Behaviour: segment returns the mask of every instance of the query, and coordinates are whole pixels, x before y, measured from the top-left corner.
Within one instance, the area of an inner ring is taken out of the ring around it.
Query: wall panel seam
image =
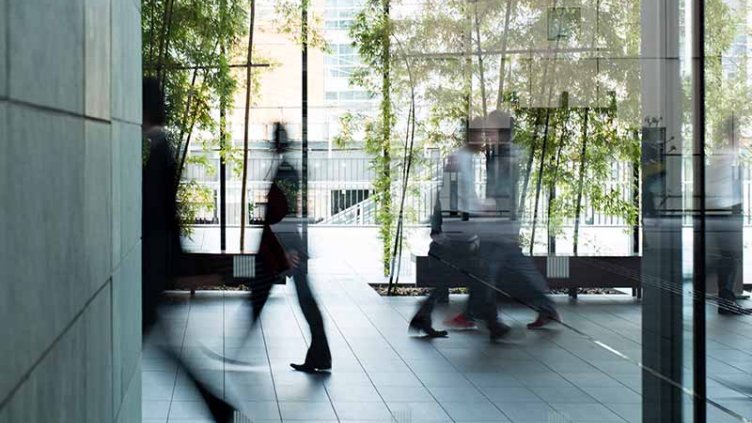
[[[25,101],[7,97],[2,97],[1,99],[5,101],[9,104],[30,109],[71,117],[80,118],[96,122],[111,124],[110,120],[100,118],[93,116],[89,116],[65,110],[58,109],[53,107],[41,105],[36,103]]]
[[[122,254],[120,256],[118,262],[114,265],[110,275],[111,277],[121,269],[124,259],[128,257],[137,250],[141,243],[142,239],[140,233],[138,239],[138,240],[132,247]],[[140,276],[140,271],[139,274]]]
[[[111,121],[116,122],[133,125],[140,127],[142,126],[142,122],[136,122],[132,121],[122,118],[113,116],[112,118],[111,116]]]

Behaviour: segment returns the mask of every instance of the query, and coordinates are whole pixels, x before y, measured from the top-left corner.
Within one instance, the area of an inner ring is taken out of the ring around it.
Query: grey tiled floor
[[[234,292],[200,292],[193,298],[181,293],[172,295],[173,305],[167,310],[168,324],[184,355],[217,391],[241,407],[254,422],[307,421],[420,422],[424,421],[567,422],[641,422],[641,379],[638,367],[562,327],[532,332],[521,329],[534,313],[516,306],[501,306],[505,320],[517,327],[510,341],[491,345],[481,331],[452,332],[449,338],[430,341],[406,335],[407,320],[415,309],[416,298],[381,298],[362,282],[340,276],[313,277],[326,322],[333,352],[334,369],[330,375],[312,376],[292,371],[288,365],[304,358],[308,334],[291,285],[276,287],[258,330],[249,333],[247,294]],[[714,319],[708,324],[710,396],[717,403],[741,415],[752,416],[752,339],[752,321],[744,319]],[[557,298],[566,322],[638,361],[640,357],[640,304],[628,296],[581,296],[577,304],[570,304],[565,297]],[[143,357],[143,415],[146,422],[205,422],[209,417],[199,398],[180,370],[162,357],[154,345],[163,340],[147,339]],[[740,421],[710,405],[709,415],[712,422]],[[225,357],[236,357],[251,364],[235,364],[206,356],[207,349]],[[452,296],[451,310],[462,306],[463,296]]]
[[[258,329],[248,332],[249,308],[245,292],[200,292],[193,298],[183,293],[173,294],[166,315],[172,341],[218,393],[239,406],[255,422],[307,421],[374,422],[641,422],[641,372],[634,363],[641,359],[641,304],[629,296],[583,296],[574,304],[565,297],[555,298],[567,323],[634,360],[626,360],[561,326],[534,332],[522,329],[535,313],[515,305],[502,305],[503,318],[517,328],[508,341],[491,345],[482,331],[451,332],[449,338],[430,341],[406,335],[407,323],[419,299],[407,297],[380,298],[352,265],[329,257],[311,262],[312,281],[320,302],[332,348],[334,368],[330,375],[313,376],[292,371],[288,363],[303,361],[309,336],[291,284],[275,287]],[[708,336],[709,399],[739,415],[752,417],[752,317],[720,319],[709,309]],[[143,416],[145,422],[208,422],[208,413],[178,367],[163,358],[155,345],[166,340],[146,339],[143,357]],[[709,421],[722,423],[741,421],[709,404]],[[453,296],[447,314],[463,306],[463,296]],[[220,357],[238,358],[250,364],[239,364],[206,355],[208,350]]]

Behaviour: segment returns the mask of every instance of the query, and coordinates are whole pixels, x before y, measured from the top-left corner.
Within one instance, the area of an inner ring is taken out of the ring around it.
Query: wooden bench
[[[575,257],[561,256],[534,256],[533,261],[536,267],[547,280],[550,289],[567,289],[570,296],[576,298],[578,288],[632,288],[632,295],[641,298],[641,257],[637,256],[579,256]],[[465,287],[471,284],[472,280],[470,276],[437,259],[424,254],[412,256],[416,264],[416,286],[421,287]]]

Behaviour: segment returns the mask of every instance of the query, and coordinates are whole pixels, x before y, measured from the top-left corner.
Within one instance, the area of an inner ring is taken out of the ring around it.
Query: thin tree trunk
[[[384,35],[382,51],[381,53],[383,66],[382,83],[382,155],[383,161],[382,178],[384,178],[385,186],[382,193],[381,206],[383,207],[382,218],[382,233],[384,236],[383,245],[384,267],[383,269],[385,277],[389,272],[390,268],[389,263],[389,258],[391,247],[389,236],[392,230],[391,223],[392,225],[391,212],[392,208],[391,187],[391,126],[392,120],[391,113],[391,94],[390,89],[391,83],[390,74],[391,70],[390,63],[391,58],[389,33]],[[388,20],[390,13],[390,0],[382,0],[382,10],[384,14],[384,18]]]
[[[188,98],[186,100],[186,105],[183,117],[183,123],[185,124],[190,117],[191,119],[186,140],[184,144],[182,141],[186,131],[182,130],[178,138],[179,144],[177,145],[182,145],[182,153],[178,150],[179,157],[177,157],[178,166],[177,171],[177,183],[179,183],[188,153],[188,149],[195,119],[190,114],[192,99],[192,95],[198,73],[195,70],[192,77]]]
[[[249,118],[251,102],[251,87],[252,83],[251,76],[251,69],[254,32],[255,14],[255,0],[250,0],[250,13],[249,36],[247,55],[246,80],[246,100],[244,118],[244,136],[243,159],[241,189],[241,216],[240,239],[240,250],[244,252],[245,230],[246,226],[247,176],[248,149],[249,139]]]
[[[517,214],[521,216],[524,212],[527,190],[528,190],[534,159],[536,152],[536,145],[538,130],[540,123],[541,117],[536,111],[536,116],[533,131],[534,129],[533,137],[531,143],[531,149],[526,168],[526,172],[521,194],[520,199],[519,205],[517,209]]]
[[[163,25],[162,38],[160,44],[160,48],[158,60],[157,78],[159,85],[162,88],[163,96],[164,92],[165,73],[164,68],[169,49],[169,45],[174,4],[174,0],[166,0]]]
[[[578,254],[579,231],[581,211],[582,207],[583,186],[584,182],[586,157],[588,134],[588,120],[589,110],[587,107],[584,112],[582,135],[582,141],[581,154],[579,168],[579,175],[575,213],[575,223],[573,241],[573,252],[576,257]]]
[[[480,32],[480,25],[477,7],[477,0],[474,4],[474,14],[476,38],[477,50],[479,64],[480,82],[480,87],[482,102],[482,108],[483,118],[486,118],[488,116],[487,109],[487,96],[485,84],[485,77],[484,62],[482,54],[482,50]]]
[[[502,108],[505,79],[506,53],[507,49],[509,29],[512,8],[514,4],[514,0],[507,0],[507,5],[505,13],[504,34],[503,34],[500,59],[499,83],[496,109],[498,110]]]
[[[154,38],[155,28],[154,29],[155,22],[155,18],[156,0],[151,0],[150,5],[150,22],[149,39],[148,44],[149,42],[149,48],[147,56],[149,62],[153,63],[154,55],[154,46],[155,42]]]
[[[387,292],[388,296],[392,294],[393,288],[399,281],[399,277],[401,269],[403,242],[402,236],[404,225],[404,208],[407,192],[410,172],[412,164],[415,134],[415,86],[409,61],[405,56],[405,62],[410,84],[410,93],[411,93],[406,132],[405,147],[403,158],[402,190],[401,195],[394,249],[392,255],[391,270]]]
[[[188,95],[186,99],[186,103],[185,108],[182,119],[182,123],[185,124],[188,123],[188,120],[191,115],[190,114],[192,99],[197,77],[197,70],[194,70],[191,79],[191,83],[188,90]],[[183,145],[183,138],[186,132],[185,129],[185,125],[183,125],[178,138],[178,145]],[[184,154],[187,150],[184,145]],[[182,170],[182,167],[178,168]],[[177,158],[180,159],[180,157]]]
[[[162,66],[161,59],[164,46],[166,39],[165,35],[169,12],[169,5],[171,0],[164,0],[164,8],[162,18],[162,27],[160,31],[159,46],[157,52],[157,64],[156,75],[157,81],[161,81]]]
[[[183,146],[182,156],[180,157],[177,175],[178,175],[178,183],[182,174],[187,156],[192,134],[196,121],[195,112],[189,115],[190,105],[192,99],[192,95],[188,98],[188,103],[186,106],[186,113],[184,119],[191,119],[189,127],[187,131],[187,135],[182,132],[179,139],[182,144],[182,139],[184,135],[186,136],[186,140]],[[200,68],[194,68],[194,72],[191,84],[191,94],[195,86],[196,76],[196,72]],[[203,69],[204,71],[202,79],[205,79],[209,69]],[[212,51],[215,51],[219,44],[218,40]]]
[[[539,205],[539,201],[542,184],[542,179],[545,162],[545,158],[547,150],[550,115],[550,109],[546,109],[546,114],[544,132],[544,138],[542,147],[538,178],[536,184],[536,192],[532,225],[531,241],[529,251],[531,257],[533,254],[534,244]]]
[[[555,190],[558,177],[558,172],[560,164],[561,153],[566,135],[569,116],[569,111],[564,111],[565,117],[560,136],[559,143],[555,157],[555,163],[553,172],[553,176],[549,185],[549,195],[547,211],[547,230],[549,241],[549,253],[555,253],[556,248],[555,245],[555,235],[552,239],[551,232],[551,225],[552,205],[555,198]]]

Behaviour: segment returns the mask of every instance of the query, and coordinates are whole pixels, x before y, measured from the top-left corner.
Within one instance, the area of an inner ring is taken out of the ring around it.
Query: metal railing
[[[374,174],[369,157],[314,157],[309,159],[308,174],[308,207],[310,221],[315,224],[368,226],[375,225],[378,203],[374,197],[372,182]],[[424,224],[429,221],[440,183],[440,178],[443,161],[436,154],[414,166],[405,207],[406,221],[411,224]],[[269,189],[273,163],[272,156],[249,158],[248,184],[249,222],[263,217],[266,193]],[[612,189],[619,191],[621,200],[628,203],[634,203],[634,179],[632,163],[620,162],[611,165],[612,176],[603,189],[607,192]],[[207,171],[204,166],[188,165],[185,179],[194,178],[216,193],[214,209],[206,210],[199,214],[200,223],[217,223],[214,218],[220,202],[218,172]],[[591,200],[584,195],[580,225],[596,227],[628,228],[625,217],[596,212]],[[236,178],[227,182],[227,225],[240,225],[240,181]],[[745,225],[752,226],[752,169],[744,167],[742,171],[743,209]],[[535,206],[535,180],[531,178],[525,198],[523,213],[518,216],[524,224],[530,224]],[[476,161],[476,192],[482,198],[485,194],[485,159],[480,155]],[[544,187],[541,191],[538,207],[538,225],[546,225],[548,190]],[[684,178],[682,185],[686,207],[691,199],[692,181]],[[401,187],[399,183],[394,183],[392,195],[393,209],[397,209]],[[572,216],[560,222],[563,227],[573,227],[575,220]],[[291,164],[299,170],[301,161],[291,160]],[[396,168],[393,173],[397,174],[402,168]]]

